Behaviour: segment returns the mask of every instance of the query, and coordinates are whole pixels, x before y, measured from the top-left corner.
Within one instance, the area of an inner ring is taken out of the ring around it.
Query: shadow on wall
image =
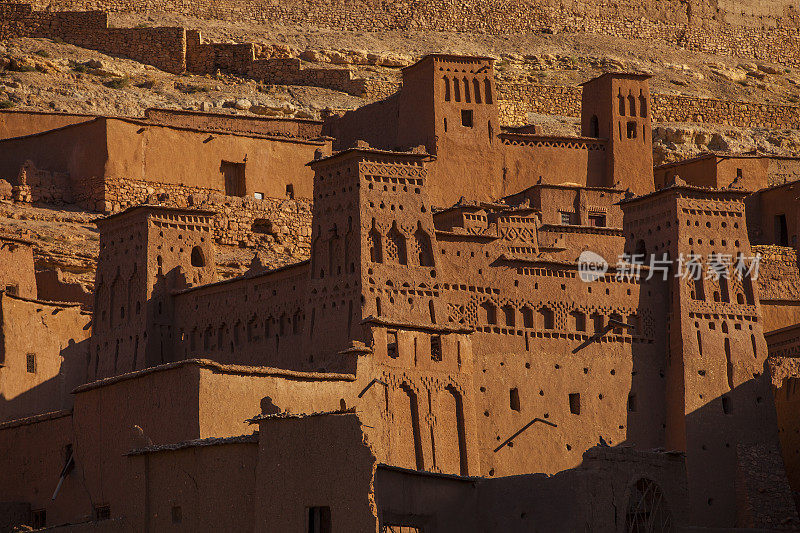
[[[0,367],[0,385],[7,389],[9,380],[16,380],[37,383],[20,394],[9,398],[4,390],[0,390],[0,422],[22,418],[65,409],[71,409],[75,397],[70,393],[73,389],[87,381],[87,368],[90,338],[79,342],[70,341],[69,345],[63,348],[57,356],[61,361],[59,373],[51,378],[36,382],[37,365],[25,368],[15,368],[16,365]],[[14,360],[21,360],[23,365],[30,364],[25,358],[18,358]]]
[[[554,475],[532,474],[495,478],[471,478],[423,473],[380,465],[376,471],[375,489],[379,518],[383,527],[407,527],[432,533],[454,531],[467,533],[489,531],[517,532],[530,531],[565,532],[584,531],[634,531],[669,532],[685,524],[686,484],[683,455],[678,453],[644,452],[625,447],[616,448],[596,446],[586,451],[579,466]]]

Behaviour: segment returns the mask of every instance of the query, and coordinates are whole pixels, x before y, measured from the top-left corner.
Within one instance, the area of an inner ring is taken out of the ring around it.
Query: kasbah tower
[[[797,260],[799,156],[717,150],[653,165],[657,124],[699,117],[775,130],[779,121],[800,130],[800,108],[756,102],[680,98],[656,92],[651,74],[635,69],[605,69],[567,88],[508,81],[494,56],[426,52],[399,70],[394,84],[359,78],[356,71],[313,67],[308,59],[268,57],[252,44],[211,43],[189,28],[113,27],[107,17],[118,11],[141,15],[141,5],[114,3],[0,4],[0,37],[10,42],[51,39],[148,63],[176,75],[228,73],[278,85],[299,85],[360,94],[361,104],[314,118],[152,108],[141,117],[19,109],[0,110],[0,515],[0,532],[225,531],[316,533],[649,532],[800,531],[800,271]],[[586,35],[660,39],[686,50],[709,52],[703,43],[734,56],[777,54],[789,65],[797,59],[797,16],[794,6],[671,4],[666,8],[621,4],[613,13],[593,2],[568,8],[545,2],[446,6],[247,2],[223,17],[218,7],[199,0],[183,7],[186,15],[234,24],[270,20],[352,32],[423,31],[488,34],[575,31],[577,16]],[[96,236],[93,253],[80,255],[93,279],[86,288],[50,268],[57,258],[41,239],[49,220]],[[571,115],[572,133],[547,133],[559,110]],[[242,253],[249,259],[240,270],[231,269]]]

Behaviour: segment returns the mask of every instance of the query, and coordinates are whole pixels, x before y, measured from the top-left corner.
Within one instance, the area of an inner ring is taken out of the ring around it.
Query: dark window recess
[[[514,388],[510,389],[510,408],[515,411],[520,412],[521,410],[520,398],[518,388]]]
[[[331,533],[332,529],[330,506],[322,506],[320,507],[310,507],[308,510],[308,533]]]
[[[637,123],[633,121],[629,121],[627,124],[627,138],[629,139],[633,139],[637,138]]]
[[[275,233],[272,221],[269,219],[263,218],[259,218],[254,220],[251,227],[251,231],[254,233],[274,235]]]
[[[294,199],[295,195],[293,184],[287,184],[286,187],[286,197],[290,199]]]
[[[721,397],[723,412],[725,415],[731,414],[731,402],[729,397],[723,396]]]
[[[399,354],[398,351],[398,336],[396,331],[387,331],[387,355],[391,358],[397,358]]]
[[[46,527],[47,523],[46,516],[46,509],[40,509],[38,510],[33,510],[31,513],[31,519],[30,524],[33,529],[40,529]]]
[[[36,355],[33,353],[28,353],[26,356],[26,364],[28,373],[36,373]]]
[[[182,510],[181,506],[174,506],[173,505],[171,515],[172,513],[172,522],[177,524],[182,523]]]
[[[590,226],[599,227],[606,227],[606,216],[601,214],[591,214],[588,216],[589,224]]]
[[[572,214],[570,213],[563,212],[560,214],[561,218],[561,224],[564,225],[572,225]]]
[[[788,234],[786,216],[785,214],[775,215],[775,240],[776,244],[783,246],[788,246]]]
[[[431,359],[438,362],[442,361],[442,343],[440,335],[433,335],[430,340],[431,344]]]
[[[600,136],[599,129],[599,121],[597,115],[593,115],[591,118],[590,125],[590,134],[591,136],[596,138]]]
[[[221,163],[220,170],[223,175],[225,190],[225,194],[229,196],[237,196],[241,197],[245,196],[245,163],[239,163],[223,161]]]
[[[637,412],[636,395],[632,393],[628,395],[627,410],[630,412]]]
[[[569,402],[570,412],[573,414],[580,415],[581,408],[580,403],[580,393],[570,393],[569,396]]]
[[[94,514],[95,520],[99,521],[103,520],[107,520],[111,518],[110,507],[111,506],[106,505],[102,506],[96,506],[94,509]]]
[[[10,284],[5,287],[5,291],[7,294],[15,296],[19,295],[19,290],[18,285],[14,284]]]
[[[191,265],[194,267],[205,267],[206,263],[202,249],[200,246],[193,246],[191,253]]]
[[[473,126],[473,110],[461,110],[461,116],[462,126],[470,128],[474,127]]]

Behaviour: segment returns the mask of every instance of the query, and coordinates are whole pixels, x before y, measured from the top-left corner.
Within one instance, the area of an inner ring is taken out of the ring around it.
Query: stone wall
[[[180,73],[186,69],[185,57],[186,43],[185,30],[181,28],[108,28],[108,14],[94,11],[78,12],[59,12],[33,11],[29,4],[16,4],[0,3],[0,40],[16,37],[41,37],[61,40],[79,46],[148,63],[169,72]]]
[[[211,210],[217,213],[212,226],[212,232],[217,244],[256,248],[265,252],[264,263],[274,267],[307,259],[310,253],[311,231],[311,200],[291,199],[239,197],[226,196],[219,191],[201,188],[124,179],[106,181],[104,192],[105,213],[114,213],[142,203],[168,206]]]
[[[797,14],[791,2],[784,0],[774,2],[688,1],[673,0],[636,2],[632,0],[610,3],[593,0],[566,3],[555,0],[537,0],[533,2],[518,0],[473,0],[456,4],[441,1],[369,2],[362,0],[329,2],[316,0],[288,0],[280,3],[263,0],[198,0],[190,3],[138,2],[130,0],[35,0],[35,8],[57,11],[98,9],[109,11],[149,12],[154,11],[178,12],[183,15],[263,24],[304,25],[352,31],[418,30],[502,34],[507,33],[553,32],[566,33],[584,32],[624,38],[665,41],[691,50],[719,53],[736,57],[773,60],[796,66],[800,64],[800,50],[797,46]]]

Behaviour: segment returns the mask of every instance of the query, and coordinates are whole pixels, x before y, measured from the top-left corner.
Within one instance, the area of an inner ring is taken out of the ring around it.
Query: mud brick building
[[[0,369],[0,472],[0,528],[23,524],[63,531],[221,530],[319,532],[647,531],[796,530],[800,527],[794,496],[800,474],[797,403],[800,282],[793,236],[796,198],[765,185],[772,162],[741,157],[763,174],[732,186],[717,154],[701,160],[713,170],[653,172],[648,76],[632,73],[606,74],[583,84],[581,137],[553,137],[500,127],[491,59],[432,54],[406,70],[399,93],[324,123],[274,123],[155,111],[147,120],[94,118],[54,127],[58,117],[42,116],[42,132],[19,120],[26,134],[0,141],[0,158],[8,173],[44,167],[21,149],[59,137],[51,152],[65,162],[81,136],[69,132],[93,131],[107,148],[97,173],[39,174],[37,183],[59,188],[89,174],[103,186],[123,178],[169,180],[174,191],[205,190],[232,199],[217,159],[226,157],[222,147],[175,164],[171,173],[113,174],[134,156],[148,160],[160,137],[188,144],[227,135],[226,150],[247,152],[248,162],[291,141],[292,159],[268,159],[245,177],[240,197],[284,195],[288,180],[309,205],[308,259],[276,268],[253,267],[241,277],[218,280],[215,204],[179,203],[155,194],[116,207],[98,223],[100,248],[91,321],[76,308],[39,303],[31,293],[30,247],[22,242],[7,260],[17,266],[0,272],[6,363]],[[47,348],[48,371],[22,372],[18,328],[37,326],[36,342]],[[676,277],[679,257],[699,256],[704,274],[721,254],[732,259],[719,276]],[[787,235],[758,230],[782,214]],[[152,142],[131,156],[135,136],[152,134]],[[586,252],[604,269],[584,277]],[[658,275],[654,259],[667,261],[666,276]]]

